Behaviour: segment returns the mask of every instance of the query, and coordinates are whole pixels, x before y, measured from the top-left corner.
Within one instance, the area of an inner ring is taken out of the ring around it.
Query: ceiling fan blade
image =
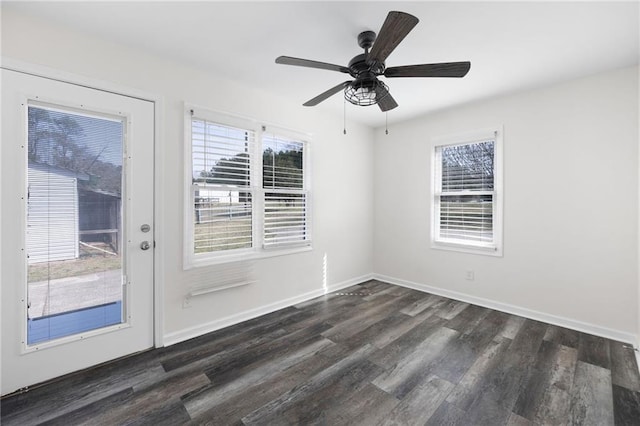
[[[417,24],[420,21],[414,16],[403,12],[391,11],[388,15],[380,30],[367,59],[367,63],[371,64],[376,63],[383,63],[390,54],[406,36]]]
[[[312,68],[322,69],[341,72],[344,73],[349,73],[349,69],[346,67],[328,63],[315,61],[292,57],[286,56],[280,56],[274,61],[278,64],[281,64],[298,66]]]
[[[324,92],[303,104],[303,106],[314,106],[325,100],[331,96],[339,92],[344,89],[347,85],[351,83],[351,81],[346,81]]]
[[[426,64],[402,66],[387,68],[384,73],[384,76],[389,78],[398,77],[449,77],[460,78],[465,76],[468,72],[471,66],[470,62],[453,62],[451,63],[444,63]]]
[[[398,105],[394,99],[386,88],[380,85],[376,86],[376,99],[379,99],[377,103],[381,111],[385,112],[390,110],[396,108]]]

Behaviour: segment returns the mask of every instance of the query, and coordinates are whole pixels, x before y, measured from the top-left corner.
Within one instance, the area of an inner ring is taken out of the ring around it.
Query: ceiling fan
[[[348,74],[354,79],[345,81],[313,98],[302,105],[307,106],[314,106],[344,89],[346,100],[355,105],[364,106],[377,104],[382,111],[387,111],[399,106],[389,92],[388,86],[378,79],[380,75],[388,78],[405,77],[464,77],[470,69],[470,62],[460,62],[425,64],[401,66],[386,68],[385,62],[387,58],[419,21],[416,17],[406,13],[397,11],[390,11],[377,36],[374,31],[364,31],[358,35],[358,45],[366,51],[354,57],[346,67],[328,63],[286,56],[277,57],[275,63],[282,64],[329,70]]]

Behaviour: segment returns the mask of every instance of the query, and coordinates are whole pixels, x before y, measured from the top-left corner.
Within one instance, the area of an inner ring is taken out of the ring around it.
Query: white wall
[[[638,71],[634,68],[598,75],[546,88],[452,109],[393,126],[388,136],[378,129],[375,139],[375,230],[374,269],[377,274],[417,287],[433,286],[438,291],[536,317],[631,341],[638,333]],[[430,249],[431,138],[489,127],[504,125],[504,256],[499,258]],[[465,281],[465,270],[475,270],[475,281]]]
[[[158,207],[162,222],[158,223],[160,276],[164,284],[164,335],[170,343],[241,319],[244,313],[255,314],[265,307],[273,309],[284,302],[321,292],[325,283],[329,286],[361,281],[372,272],[373,180],[373,132],[368,128],[350,122],[348,135],[344,136],[342,118],[325,115],[312,108],[305,108],[256,90],[250,90],[231,81],[222,80],[211,74],[80,34],[3,9],[2,18],[2,56],[31,63],[162,96],[163,104],[160,146],[164,160],[156,167],[161,177],[162,198]],[[212,109],[244,116],[312,134],[313,251],[270,258],[256,262],[257,283],[193,298],[191,308],[182,309],[182,300],[191,287],[202,285],[212,278],[215,268],[202,268],[186,271],[182,269],[183,209],[179,200],[183,200],[183,101]]]

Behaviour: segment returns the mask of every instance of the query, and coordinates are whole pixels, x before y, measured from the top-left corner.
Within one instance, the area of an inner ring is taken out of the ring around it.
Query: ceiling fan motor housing
[[[366,77],[365,74],[366,74],[373,78],[384,73],[385,66],[384,62],[380,63],[368,64],[367,59],[368,55],[366,53],[355,56],[348,64],[349,74],[356,79]]]

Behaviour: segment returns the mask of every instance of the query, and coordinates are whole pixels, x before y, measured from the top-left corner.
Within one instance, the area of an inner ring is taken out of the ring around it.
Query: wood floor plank
[[[500,337],[498,340],[494,340],[476,360],[448,396],[446,401],[465,411],[468,409],[476,398],[482,393],[483,389],[486,384],[484,380],[490,372],[497,368],[512,341]]]
[[[509,315],[502,329],[499,334],[503,337],[513,340],[515,338],[526,319],[523,317],[513,315]]]
[[[473,346],[468,343],[462,335],[457,338],[451,340],[446,347],[441,350],[437,357],[432,360],[425,368],[425,373],[428,372],[452,383],[457,384],[466,373],[478,357],[478,353]]]
[[[180,401],[174,402],[167,402],[163,404],[157,409],[151,412],[141,413],[128,420],[125,424],[128,426],[145,426],[149,425],[160,426],[173,426],[192,422],[184,406]],[[90,426],[95,426],[96,422],[90,422]]]
[[[540,346],[542,343],[544,335],[546,332],[547,325],[537,321],[526,319],[516,336],[511,343],[510,350],[521,355],[523,358],[523,362],[533,362]]]
[[[331,419],[339,414],[343,406],[343,402],[352,395],[360,393],[362,389],[370,385],[370,380],[380,374],[380,367],[368,361],[363,361],[347,371],[334,381],[308,395],[304,400],[300,400],[281,407],[276,415],[272,417],[260,415],[258,424],[274,424],[283,420],[290,424],[332,424]],[[242,419],[245,424],[252,424],[246,417]],[[265,419],[269,423],[264,423]]]
[[[317,339],[309,342],[296,350],[292,350],[268,363],[263,360],[256,362],[257,365],[233,371],[234,380],[225,380],[201,389],[197,394],[193,394],[183,400],[190,415],[197,416],[208,409],[212,402],[218,403],[243,392],[254,384],[272,379],[285,370],[312,357],[319,351],[334,344],[326,339]]]
[[[613,385],[614,417],[615,425],[620,426],[632,426],[640,424],[640,393],[617,385]]]
[[[433,361],[438,358],[442,350],[454,339],[458,337],[459,333],[453,330],[444,327],[440,327],[432,334],[415,347],[413,351],[405,353],[403,357],[383,374],[372,382],[373,384],[385,391],[401,399],[423,380],[425,375],[429,373],[427,366]]]
[[[615,385],[623,387],[633,391],[640,392],[640,375],[634,351],[631,345],[620,342],[610,341],[610,347],[612,382]]]
[[[365,290],[372,292],[381,291],[387,289],[389,286],[389,284],[373,279],[367,281],[363,283],[358,284],[358,287]]]
[[[323,333],[323,336],[337,343],[348,340],[368,327],[386,318],[396,312],[403,307],[412,303],[417,299],[420,298],[420,294],[412,290],[411,292],[406,293],[388,298],[388,294],[376,299],[371,299],[373,303],[383,300],[378,306],[365,309],[360,308],[352,313],[352,317],[339,323],[334,323],[334,327]]]
[[[292,349],[304,346],[310,342],[325,340],[320,334],[331,326],[324,324],[318,324],[318,325],[294,332],[277,338],[248,348],[240,353],[234,353],[233,357],[224,357],[209,365],[204,371],[214,384],[220,384],[235,377],[235,372],[253,365],[257,362],[266,362],[277,359]]]
[[[464,342],[468,344],[472,351],[478,354],[482,352],[485,348],[505,326],[509,318],[509,315],[492,309],[477,325],[464,333],[461,338]]]
[[[367,309],[367,305],[360,307],[366,303],[361,296],[337,296],[320,304],[304,308],[304,311],[311,314],[308,318],[285,326],[284,329],[290,332],[314,326],[322,323],[337,324],[349,318],[355,310],[362,309]]]
[[[107,409],[112,406],[118,406],[127,402],[134,392],[129,388],[108,396],[97,401],[85,405],[80,408],[56,417],[43,421],[43,419],[32,419],[27,423],[16,422],[20,425],[27,424],[52,425],[86,424],[93,415],[98,415]],[[2,425],[10,425],[14,423],[9,420],[3,419]]]
[[[465,334],[468,333],[480,323],[491,311],[490,309],[473,305],[469,305],[453,318],[446,323],[446,327],[457,331],[461,334]]]
[[[255,336],[247,336],[242,340],[237,340],[232,343],[226,341],[218,342],[214,340],[192,351],[187,351],[166,357],[162,364],[163,369],[168,372],[189,365],[193,365],[199,361],[205,361],[210,362],[215,359],[226,357],[234,358],[238,354],[254,346],[267,343],[272,341],[287,334],[286,329],[278,328],[274,330],[266,331],[262,334]]]
[[[265,362],[277,355],[278,351],[283,352],[289,349],[293,351],[300,345],[305,345],[309,339],[320,340],[319,332],[326,329],[327,325],[320,324],[296,333],[287,333],[282,330],[278,330],[266,336],[256,338],[218,352],[206,358],[199,358],[181,366],[177,366],[169,370],[167,374],[203,371],[213,378],[214,382],[218,385],[225,380],[230,380],[230,376],[260,359]],[[305,337],[295,341],[295,345],[289,346],[292,336]],[[260,357],[262,353],[271,355]],[[150,378],[146,383],[154,383]],[[222,373],[217,374],[218,370]]]
[[[467,303],[455,300],[449,300],[441,306],[436,309],[436,315],[447,320],[451,320],[452,319],[469,306],[469,304]]]
[[[438,408],[425,424],[425,426],[464,426],[469,425],[466,412],[451,404],[444,400]]]
[[[568,416],[571,402],[571,396],[570,392],[565,391],[554,386],[551,386],[544,391],[542,399],[541,399],[534,417],[534,424],[564,424]]]
[[[464,421],[471,425],[487,425],[498,426],[505,425],[510,418],[511,412],[497,401],[485,395],[480,395],[478,399],[477,397],[466,412]]]
[[[212,346],[221,350],[224,348],[232,346],[238,343],[270,332],[282,328],[284,324],[291,322],[299,322],[305,313],[293,307],[289,307],[280,311],[274,312],[237,324],[182,342],[178,345],[174,345],[166,348],[162,348],[162,356],[158,357],[164,362],[168,359],[176,357],[184,354],[196,354],[201,351],[205,351]]]
[[[398,405],[384,418],[378,424],[387,426],[398,425],[425,424],[428,419],[432,416],[455,385],[447,381],[436,376],[429,376],[406,395]]]
[[[362,291],[361,284],[352,286],[338,292],[325,294],[316,298],[301,302],[292,306],[298,310],[303,310],[307,312],[317,312],[321,310],[329,308],[330,309],[338,305],[342,302],[350,303],[359,300],[355,298],[347,298],[341,297],[341,293],[356,293]]]
[[[532,418],[536,423],[543,424],[561,424],[568,417],[571,401],[571,391],[573,387],[573,380],[575,376],[575,370],[577,363],[577,350],[561,345],[553,364],[549,366],[548,374],[545,375],[546,379],[545,386],[542,390],[541,397],[538,402],[535,413]]]
[[[383,347],[391,341],[400,336],[411,329],[415,323],[415,317],[410,317],[404,314],[398,312],[385,317],[347,339],[336,339],[340,343],[350,346],[362,346],[369,343],[379,348]]]
[[[573,425],[609,425],[614,424],[613,395],[611,380],[611,374],[609,370],[583,361],[578,361],[574,381],[571,398],[570,415],[569,423]]]
[[[166,371],[169,371],[200,359],[206,358],[229,349],[237,351],[240,345],[250,346],[254,339],[264,340],[284,334],[284,330],[288,325],[300,323],[306,319],[314,316],[313,310],[303,311],[290,307],[276,313],[271,313],[259,318],[247,321],[245,327],[234,325],[182,343],[178,346],[171,346],[162,357],[162,364]]]
[[[424,296],[406,307],[400,310],[401,313],[411,316],[415,316],[421,313],[425,310],[444,300],[444,298],[435,295],[429,294],[425,294]]]
[[[161,415],[177,418],[184,418],[185,411],[178,396],[208,384],[209,380],[203,373],[194,376],[190,374],[176,375],[170,379],[143,392],[136,392],[124,401],[117,402],[101,400],[92,407],[84,407],[72,413],[66,414],[62,420],[72,424],[101,425],[114,424],[131,424],[135,418],[156,418]]]
[[[540,404],[549,385],[550,377],[549,369],[553,367],[555,356],[558,350],[558,346],[552,343],[543,341],[538,352],[536,361],[533,366],[530,376],[522,392],[511,409],[514,413],[522,417],[533,420]]]
[[[553,325],[548,325],[547,330],[544,337],[544,340],[547,341],[572,348],[578,348],[579,341],[579,337],[580,333],[574,330],[570,330],[565,328]]]
[[[74,374],[66,377],[59,383],[54,382],[49,385],[36,388],[24,394],[18,394],[11,398],[2,400],[1,411],[2,419],[0,423],[7,424],[15,419],[22,419],[16,424],[35,424],[58,417],[130,388],[148,379],[164,374],[162,366],[145,354],[134,357],[130,357],[90,369],[91,378],[89,381],[85,374]],[[52,401],[57,410],[51,410]]]
[[[534,426],[534,423],[527,419],[517,415],[518,414],[512,413],[511,414],[506,422],[506,426]]]
[[[611,369],[610,353],[609,340],[601,337],[583,333],[579,333],[578,352],[578,360],[584,362],[607,369]]]
[[[557,345],[548,341],[543,341],[539,350],[532,374],[524,390],[520,395],[512,410],[516,414],[541,424],[556,424],[567,416],[569,408],[570,394],[577,361],[577,350],[563,346]]]
[[[367,381],[376,377],[382,372],[381,368],[369,362],[367,358],[374,349],[371,345],[367,345],[321,372],[305,382],[242,418],[243,422],[248,425],[253,424],[272,424],[283,421],[287,422],[304,423],[304,418],[309,418],[320,414],[329,401],[316,398],[320,393],[325,396],[338,394],[343,387],[365,387]]]
[[[320,350],[315,356],[306,359],[284,370],[279,374],[266,380],[254,383],[243,392],[217,400],[210,400],[210,404],[202,409],[197,413],[193,413],[193,420],[198,423],[209,423],[213,425],[230,424],[237,422],[243,417],[282,395],[290,391],[298,385],[307,381],[312,377],[328,368],[344,357],[343,353],[332,351]],[[193,395],[188,395],[183,398],[185,405],[189,405],[189,400]]]
[[[374,353],[369,359],[386,369],[392,368],[396,364],[409,352],[412,351],[426,339],[440,328],[444,324],[445,320],[435,315],[431,315],[417,325],[411,330],[389,344]]]
[[[389,294],[385,294],[377,298],[370,300],[364,300],[364,297],[360,296],[340,296],[341,299],[353,302],[351,309],[343,309],[338,313],[333,314],[329,319],[324,321],[334,326],[335,326],[345,323],[349,323],[353,321],[355,316],[359,313],[362,316],[364,312],[371,310],[375,311],[380,309],[384,309],[384,303],[391,303],[397,299],[397,297]]]
[[[350,395],[338,404],[339,409],[329,409],[325,410],[326,415],[324,419],[327,425],[374,425],[396,407],[400,402],[399,400],[378,388],[370,383],[367,383],[364,387],[356,392],[350,392]]]
[[[474,399],[472,404],[477,404],[477,398],[482,396],[493,401],[509,411],[513,408],[517,400],[526,388],[527,384],[533,373],[533,367],[527,359],[526,353],[512,352],[511,345],[508,349],[502,356],[499,363],[490,371],[484,376],[479,390]]]
[[[364,300],[368,301],[372,301],[382,296],[392,296],[396,298],[402,297],[411,294],[418,294],[418,292],[414,290],[405,287],[389,286],[385,287],[387,288],[383,288],[378,291],[373,292],[369,295],[363,297]]]

